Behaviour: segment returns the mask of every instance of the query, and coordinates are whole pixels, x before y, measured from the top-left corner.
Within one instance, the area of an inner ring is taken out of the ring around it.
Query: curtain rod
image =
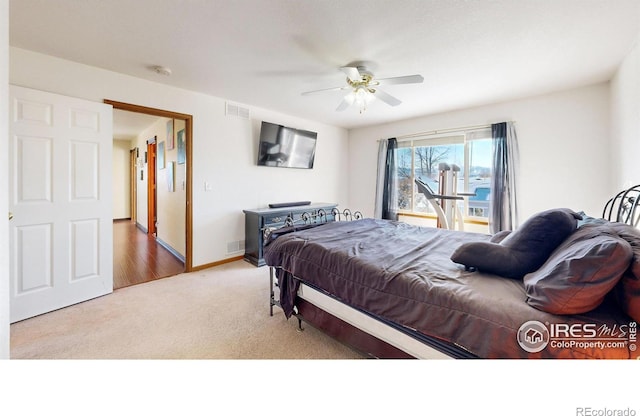
[[[472,130],[476,130],[480,129],[491,128],[492,124],[486,124],[482,125],[477,125],[462,127],[446,129],[434,130],[425,132],[409,134],[408,135],[396,136],[396,140],[403,141],[418,137],[428,136],[449,133],[464,132]],[[386,140],[388,139],[380,139],[377,141]]]

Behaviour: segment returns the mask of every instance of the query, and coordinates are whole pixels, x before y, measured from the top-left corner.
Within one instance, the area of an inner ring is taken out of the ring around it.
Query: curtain
[[[376,196],[374,210],[374,218],[378,219],[382,219],[383,191],[384,187],[386,159],[388,140],[379,140],[378,158],[377,165],[376,188]]]
[[[389,139],[380,141],[378,153],[378,162],[376,192],[376,197],[374,217],[380,219],[398,220],[397,205],[397,174],[396,157],[397,141],[394,137]]]
[[[489,207],[489,227],[492,234],[505,230],[513,230],[517,224],[516,172],[518,168],[518,146],[515,128],[512,122],[504,122],[491,125],[494,150],[491,195]]]

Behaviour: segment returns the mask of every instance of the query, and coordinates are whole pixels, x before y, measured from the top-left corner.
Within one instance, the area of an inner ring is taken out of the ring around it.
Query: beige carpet
[[[11,359],[347,359],[364,358],[359,354],[308,325],[304,325],[304,332],[297,331],[297,320],[293,318],[287,320],[280,309],[274,308],[274,316],[269,316],[269,276],[267,267],[256,268],[243,260],[224,265],[117,290],[108,295],[20,322],[11,325]]]
[[[483,408],[493,415],[522,414],[521,383],[499,383],[525,374],[530,385],[544,385],[550,375],[560,371],[576,380],[590,380],[589,374],[605,374],[591,367],[583,374],[574,366],[560,370],[550,366],[576,363],[499,360],[356,360],[360,355],[309,326],[298,333],[296,318],[286,320],[277,307],[273,317],[269,316],[268,295],[268,268],[255,268],[243,260],[211,269],[177,276],[118,290],[112,294],[11,325],[11,359],[0,362],[0,389],[4,393],[3,409],[15,403],[16,414],[115,415],[185,415],[240,414],[280,415],[286,409],[311,415],[342,414],[375,415],[404,414],[475,414]],[[633,396],[634,383],[620,378],[635,372],[618,367],[609,372],[620,382],[598,387],[598,397],[603,398],[607,385],[612,388],[611,400]],[[591,390],[578,383],[555,390],[563,398],[575,397],[573,406],[590,405]],[[558,402],[560,396],[550,400],[527,403],[528,414],[554,414],[546,411],[532,411],[537,405]],[[503,400],[490,403],[486,400],[498,388],[503,394]],[[486,382],[489,373],[499,382]],[[567,392],[575,384],[581,391]],[[461,388],[466,398],[460,401]]]

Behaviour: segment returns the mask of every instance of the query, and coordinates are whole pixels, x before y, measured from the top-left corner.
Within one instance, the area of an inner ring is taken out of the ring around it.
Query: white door
[[[10,319],[11,323],[113,292],[113,248],[111,171],[112,167],[112,106],[10,85],[9,210],[14,214],[10,224]]]

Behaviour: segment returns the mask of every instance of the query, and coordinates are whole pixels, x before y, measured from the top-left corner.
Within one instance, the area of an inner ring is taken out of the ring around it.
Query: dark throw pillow
[[[626,241],[630,244],[634,254],[629,267],[623,275],[613,291],[616,299],[624,312],[632,319],[637,322],[640,322],[640,230],[624,223],[609,223],[608,227],[612,229],[618,236]]]
[[[458,247],[451,256],[451,260],[468,268],[474,268],[482,272],[490,273],[509,278],[520,279],[525,275],[538,269],[547,259],[552,252],[570,235],[576,230],[580,215],[568,209],[553,209],[538,213],[530,218],[517,229],[509,234],[499,243],[490,242],[477,242],[465,243]]]
[[[541,268],[527,275],[523,279],[527,296],[527,303],[536,308],[551,313],[560,315],[585,313],[595,309],[604,301],[605,297],[616,285],[629,267],[633,254],[631,246],[628,242],[616,236],[605,234],[595,235],[581,228],[557,248]]]
[[[629,243],[633,254],[629,266],[620,279],[614,288],[610,293],[613,298],[627,315],[636,322],[640,322],[640,230],[628,224],[616,222],[612,222],[602,219],[593,218],[583,215],[583,220],[578,222],[579,227],[577,233],[585,237],[588,235],[593,237],[604,234],[611,235],[620,238]]]
[[[623,276],[618,286],[621,289],[618,291],[619,301],[624,312],[635,321],[640,323],[640,275],[635,274],[628,271]],[[637,264],[633,267],[638,268],[638,260],[633,261]]]

